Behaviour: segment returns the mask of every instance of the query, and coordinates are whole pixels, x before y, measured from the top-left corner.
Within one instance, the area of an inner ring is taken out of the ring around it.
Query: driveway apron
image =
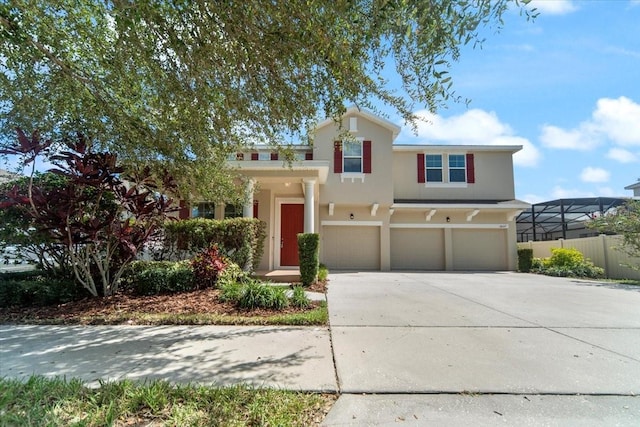
[[[333,347],[339,386],[344,394],[326,421],[327,425],[338,425],[334,416],[347,406],[353,417],[362,416],[356,424],[378,424],[383,420],[374,414],[383,412],[391,423],[396,412],[400,418],[417,422],[415,407],[422,398],[425,406],[454,408],[470,395],[479,397],[476,402],[496,403],[485,396],[503,395],[519,401],[526,396],[531,407],[544,395],[549,403],[553,396],[565,396],[564,404],[554,399],[557,409],[564,411],[573,404],[579,412],[587,407],[585,400],[595,408],[601,407],[603,396],[625,397],[625,403],[614,398],[605,402],[610,414],[640,418],[640,367],[640,287],[636,287],[515,273],[441,273],[396,272],[392,273],[332,273],[328,296]],[[356,394],[423,394],[405,399],[388,398],[367,407]],[[444,406],[433,402],[434,396],[450,396],[451,402]],[[501,401],[513,409],[519,405],[505,398]],[[588,396],[578,400],[565,398],[580,394]],[[492,416],[496,416],[490,408],[477,404]],[[399,401],[408,405],[398,412]],[[625,426],[624,417],[614,419]],[[391,405],[384,412],[384,401]]]

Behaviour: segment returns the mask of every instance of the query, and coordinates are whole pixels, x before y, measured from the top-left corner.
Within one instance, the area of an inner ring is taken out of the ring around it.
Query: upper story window
[[[348,173],[362,173],[362,143],[359,141],[343,141],[343,172]]]
[[[435,155],[425,155],[426,169],[426,182],[443,182],[442,155],[439,154]]]
[[[363,179],[364,175],[372,173],[372,142],[359,138],[354,141],[334,141],[334,173],[338,173],[348,177],[359,176]],[[308,153],[308,160],[313,159],[313,153]]]
[[[464,186],[475,183],[475,174],[474,153],[460,154],[429,154],[417,153],[417,173],[418,183],[435,184],[440,184],[446,186],[450,185],[454,187]]]
[[[449,182],[454,183],[466,183],[466,168],[465,155],[450,154],[448,157],[449,169]]]

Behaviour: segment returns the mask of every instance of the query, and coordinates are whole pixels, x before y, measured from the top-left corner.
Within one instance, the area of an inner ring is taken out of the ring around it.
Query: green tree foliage
[[[640,258],[640,200],[629,200],[625,205],[592,221],[589,226],[605,233],[622,235],[623,240],[622,245],[618,248],[631,257]],[[628,265],[627,266],[636,270],[640,269],[640,264]]]
[[[15,126],[40,130],[62,135],[71,130],[84,132],[101,145],[95,148],[118,153],[125,162],[163,161],[182,173],[182,188],[199,189],[218,200],[233,187],[232,176],[224,165],[227,154],[247,144],[267,141],[274,144],[304,136],[311,123],[322,117],[338,117],[351,102],[377,112],[380,102],[392,106],[404,119],[411,120],[416,105],[434,110],[451,98],[456,98],[448,72],[451,62],[458,59],[461,45],[481,43],[483,28],[500,29],[502,16],[513,3],[524,15],[530,13],[521,6],[528,0],[387,0],[195,1],[0,0],[0,97],[5,108],[0,110],[0,124],[6,137]],[[395,73],[401,77],[401,87],[393,87],[385,77]]]

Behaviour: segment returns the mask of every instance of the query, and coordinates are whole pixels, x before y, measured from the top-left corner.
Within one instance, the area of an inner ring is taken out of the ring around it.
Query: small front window
[[[191,217],[198,218],[215,219],[215,204],[211,202],[202,202],[195,205],[192,209]]]
[[[466,183],[466,174],[465,155],[449,155],[449,182],[454,183]]]
[[[271,154],[268,152],[259,152],[258,155],[258,160],[261,161],[267,161],[271,160]]]
[[[343,171],[346,173],[362,173],[362,143],[357,141],[344,141],[343,146],[343,164],[344,166]]]
[[[243,205],[227,204],[225,206],[224,219],[244,217],[243,216]]]
[[[442,155],[425,155],[426,167],[426,182],[443,182],[442,163]]]

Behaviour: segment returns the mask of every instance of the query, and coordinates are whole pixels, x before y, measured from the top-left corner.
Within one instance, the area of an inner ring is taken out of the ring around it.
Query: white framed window
[[[461,154],[451,154],[448,156],[449,180],[450,183],[466,183],[466,168],[465,155]]]
[[[443,182],[443,171],[442,154],[425,154],[426,178],[427,183],[439,182],[439,183]]]
[[[362,141],[343,141],[343,173],[362,173]]]
[[[271,154],[268,152],[259,152],[258,155],[258,160],[261,161],[267,161],[271,160]]]

